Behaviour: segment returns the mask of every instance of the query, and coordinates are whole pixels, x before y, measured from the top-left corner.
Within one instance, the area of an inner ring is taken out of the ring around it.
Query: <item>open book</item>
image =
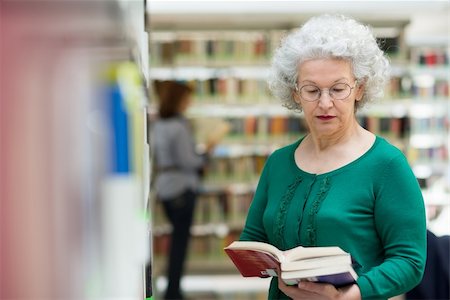
[[[293,285],[303,280],[308,281],[312,281],[332,284],[338,287],[354,283],[358,277],[352,266],[352,262],[350,254],[337,247],[304,247],[300,246],[286,251],[282,251],[267,243],[251,241],[235,241],[225,248],[224,250],[244,277],[262,277],[277,276],[278,269],[281,273],[281,277],[286,284]]]
[[[206,145],[211,144],[216,145],[227,135],[231,128],[230,123],[221,118],[213,117],[204,117],[202,118],[198,117],[194,119],[193,118],[192,122],[194,129],[195,140],[199,144],[204,144]]]

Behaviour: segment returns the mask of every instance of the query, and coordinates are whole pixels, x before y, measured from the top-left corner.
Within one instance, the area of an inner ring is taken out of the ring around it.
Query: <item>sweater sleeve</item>
[[[414,175],[403,155],[399,155],[389,162],[380,178],[380,185],[375,193],[374,218],[375,226],[381,241],[384,246],[384,261],[378,266],[361,275],[357,282],[360,288],[363,299],[377,299],[382,297],[386,298],[401,294],[408,291],[420,283],[424,271],[426,258],[426,220],[424,204],[420,188]]]
[[[267,199],[268,179],[269,174],[270,156],[268,160],[267,160],[262,172],[251,204],[248,212],[245,225],[242,234],[241,232],[240,240],[268,242],[267,236],[263,222],[263,217],[266,207],[267,203]]]

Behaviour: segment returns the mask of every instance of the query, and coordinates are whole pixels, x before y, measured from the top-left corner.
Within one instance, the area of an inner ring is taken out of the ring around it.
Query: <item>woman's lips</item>
[[[335,118],[335,116],[325,115],[321,115],[316,117],[320,119],[320,120],[324,120],[325,121],[330,120],[334,118]]]

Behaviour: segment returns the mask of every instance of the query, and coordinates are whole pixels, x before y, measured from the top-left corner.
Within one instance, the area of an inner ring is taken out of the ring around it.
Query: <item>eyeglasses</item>
[[[356,87],[357,81],[356,79],[353,87],[346,83],[337,83],[329,88],[320,89],[320,88],[314,85],[305,85],[299,88],[296,85],[296,90],[302,99],[309,102],[313,102],[318,100],[322,96],[322,92],[326,90],[329,96],[334,100],[344,100],[349,97],[352,91]]]

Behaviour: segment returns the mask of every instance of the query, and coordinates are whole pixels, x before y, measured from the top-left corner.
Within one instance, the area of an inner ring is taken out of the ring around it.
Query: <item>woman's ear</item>
[[[298,86],[296,85],[294,89],[292,91],[292,96],[295,102],[300,105],[300,99],[298,91]]]
[[[356,88],[356,93],[355,97],[356,101],[360,101],[363,98],[365,90],[365,80],[360,80],[362,81],[358,81]]]
[[[297,104],[300,104],[300,100],[298,95],[294,92],[293,91],[292,96],[294,100]]]

